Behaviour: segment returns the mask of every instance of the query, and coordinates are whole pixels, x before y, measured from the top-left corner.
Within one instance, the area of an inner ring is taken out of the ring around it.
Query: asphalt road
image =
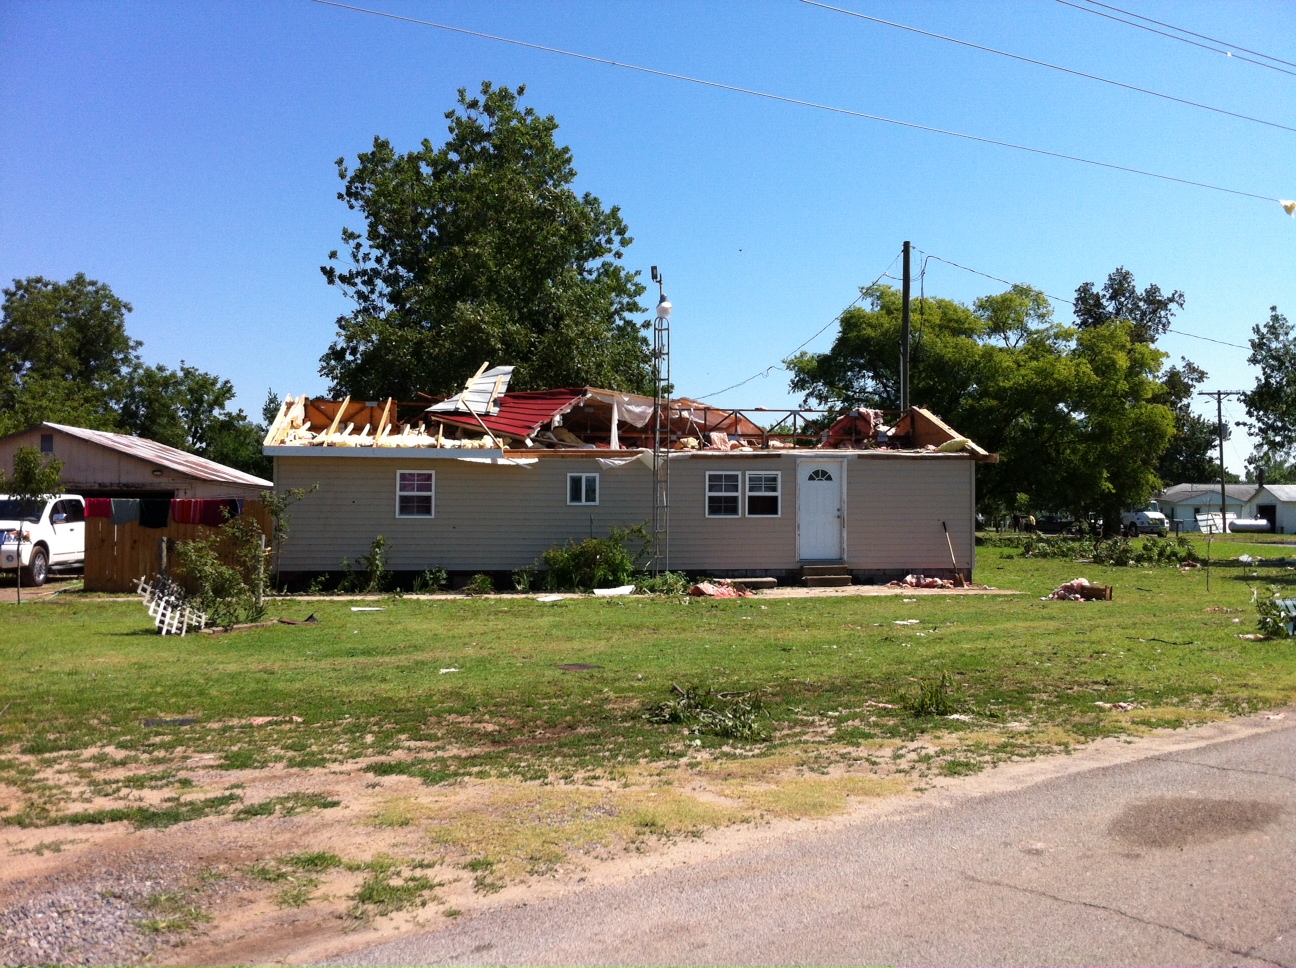
[[[442,930],[351,953],[337,965],[1296,965],[1296,715],[1290,712],[1254,735],[1179,750],[1148,742],[1141,757],[1111,766],[1085,766],[1011,789],[968,796],[934,797],[912,808],[787,836],[699,864],[668,870],[547,902],[497,910]]]

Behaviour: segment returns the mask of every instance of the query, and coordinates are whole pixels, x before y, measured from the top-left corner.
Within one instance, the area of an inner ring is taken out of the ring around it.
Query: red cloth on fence
[[[199,506],[202,502],[197,500],[187,499],[173,499],[171,505],[171,518],[174,523],[195,524],[200,523],[199,512]]]
[[[111,518],[111,499],[105,498],[86,498],[86,518]]]

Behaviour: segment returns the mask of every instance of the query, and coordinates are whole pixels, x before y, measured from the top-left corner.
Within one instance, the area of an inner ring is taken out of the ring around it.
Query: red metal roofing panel
[[[494,416],[481,415],[480,422],[469,414],[434,413],[429,415],[432,419],[451,425],[480,430],[483,424],[494,433],[519,439],[530,437],[556,416],[565,412],[588,395],[586,388],[568,388],[552,390],[511,392],[499,397],[499,413]]]

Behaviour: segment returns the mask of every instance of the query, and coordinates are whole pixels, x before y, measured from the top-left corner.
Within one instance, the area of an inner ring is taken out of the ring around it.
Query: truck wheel
[[[31,587],[37,587],[44,584],[48,576],[48,558],[46,550],[42,546],[37,546],[33,549],[29,565],[23,570],[27,585]]]

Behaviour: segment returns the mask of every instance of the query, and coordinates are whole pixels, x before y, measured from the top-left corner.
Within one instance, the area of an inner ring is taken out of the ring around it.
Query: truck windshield
[[[0,498],[0,521],[14,521],[23,520],[34,523],[38,522],[44,509],[44,502],[32,502],[24,509],[24,502],[14,498]],[[25,509],[28,513],[24,514]]]

